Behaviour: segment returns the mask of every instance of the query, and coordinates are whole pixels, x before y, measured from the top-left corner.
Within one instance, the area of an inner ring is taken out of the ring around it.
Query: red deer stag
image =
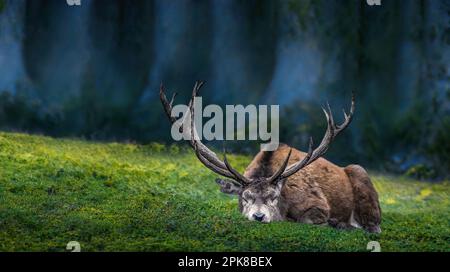
[[[190,143],[198,159],[208,168],[214,172],[229,179],[216,179],[223,193],[239,195],[239,209],[246,218],[262,222],[285,220],[318,225],[328,225],[341,229],[357,227],[362,228],[369,232],[380,233],[381,212],[377,194],[365,169],[357,165],[352,165],[342,168],[320,157],[324,155],[330,144],[351,122],[355,107],[354,95],[352,99],[352,103],[349,115],[344,112],[345,121],[340,125],[335,124],[329,105],[324,111],[328,126],[325,134],[319,146],[313,150],[313,143],[311,138],[307,154],[294,148],[281,144],[276,151],[261,151],[254,158],[243,175],[234,169],[228,162],[225,153],[223,161],[219,159],[217,155],[198,140],[193,120],[194,112],[193,102],[204,82],[196,82],[193,90],[192,97],[188,106],[191,119],[190,130]],[[178,120],[171,115],[175,94],[170,102],[166,98],[164,86],[160,87],[160,98],[164,108],[172,124]]]

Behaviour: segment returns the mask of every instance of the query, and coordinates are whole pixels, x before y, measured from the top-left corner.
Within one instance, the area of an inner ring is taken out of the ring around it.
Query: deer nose
[[[264,219],[265,215],[265,214],[258,212],[254,214],[253,215],[253,216],[255,220],[260,222]]]

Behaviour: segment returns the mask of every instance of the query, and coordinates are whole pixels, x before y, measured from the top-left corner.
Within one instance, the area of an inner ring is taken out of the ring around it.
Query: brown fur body
[[[361,166],[353,165],[342,168],[322,158],[320,158],[288,178],[283,185],[281,192],[281,199],[279,206],[283,219],[312,224],[328,224],[338,228],[348,228],[352,226],[361,227],[371,232],[380,232],[381,212],[377,194],[366,171]],[[257,154],[244,173],[247,178],[262,177],[270,177],[276,170],[280,168],[290,149],[287,145],[281,144],[277,150],[272,152],[261,152]],[[293,148],[289,163],[293,163],[303,159],[307,154]]]

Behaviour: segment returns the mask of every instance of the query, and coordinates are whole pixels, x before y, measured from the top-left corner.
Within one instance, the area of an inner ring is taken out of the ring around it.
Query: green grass
[[[168,147],[156,144],[142,146],[131,144],[95,143],[78,140],[65,140],[11,133],[0,133],[0,251],[64,251],[67,243],[74,240],[80,242],[82,251],[366,251],[366,244],[373,239],[380,242],[382,251],[450,251],[449,202],[450,182],[444,182],[432,184],[371,173],[374,183],[379,193],[383,214],[382,235],[368,234],[360,230],[340,231],[327,227],[313,226],[287,222],[264,224],[248,221],[238,213],[237,199],[220,193],[214,181],[216,176],[200,164],[190,151],[175,145]],[[241,171],[251,159],[243,156],[231,156],[230,161]]]

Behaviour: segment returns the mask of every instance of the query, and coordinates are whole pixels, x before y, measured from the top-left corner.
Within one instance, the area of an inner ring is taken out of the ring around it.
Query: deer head
[[[190,138],[189,142],[199,160],[209,169],[226,178],[216,180],[220,187],[220,190],[224,193],[238,195],[240,211],[247,219],[263,222],[277,221],[282,219],[282,215],[283,203],[281,194],[281,190],[287,178],[299,171],[325,154],[331,143],[339,133],[343,131],[351,122],[355,107],[354,95],[352,95],[352,101],[350,113],[348,116],[344,109],[344,122],[340,125],[336,125],[333,118],[329,104],[323,110],[328,124],[326,132],[320,144],[317,148],[313,149],[313,141],[310,137],[308,153],[303,159],[288,165],[292,150],[290,150],[281,166],[272,176],[268,177],[263,176],[248,178],[241,174],[232,167],[228,161],[225,149],[223,160],[219,159],[217,155],[203,144],[198,138],[194,123],[194,111],[193,102],[204,83],[201,81],[197,81],[194,86],[191,99],[188,105],[188,112],[182,116],[184,118],[189,115],[191,122],[189,128]],[[172,107],[176,93],[173,96],[170,102],[166,98],[164,86],[161,83],[160,92],[160,99],[167,115],[171,123],[175,124],[177,120],[171,115]],[[180,126],[180,132],[184,127]]]

